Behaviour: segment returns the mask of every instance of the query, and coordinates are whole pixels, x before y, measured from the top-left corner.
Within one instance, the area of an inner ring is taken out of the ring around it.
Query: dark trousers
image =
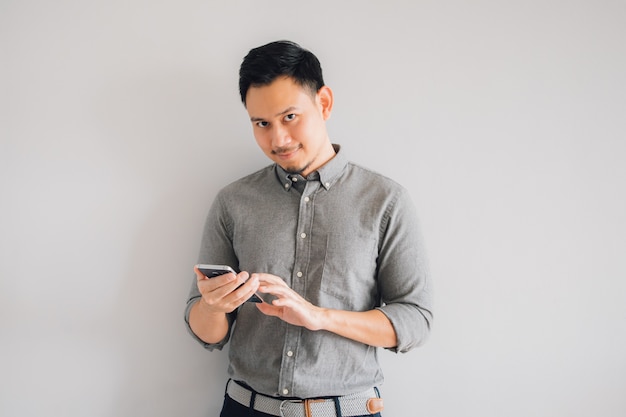
[[[232,399],[226,394],[223,406],[220,417],[273,417],[271,415],[257,411],[238,403]],[[381,413],[376,413],[376,414],[361,416],[359,417],[381,417]]]

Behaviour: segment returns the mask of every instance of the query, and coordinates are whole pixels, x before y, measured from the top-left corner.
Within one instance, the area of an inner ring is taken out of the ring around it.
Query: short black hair
[[[299,85],[309,89],[314,94],[325,85],[319,60],[313,53],[303,48],[295,42],[280,40],[250,50],[244,58],[239,71],[239,90],[242,102],[246,106],[246,95],[251,86],[256,87],[270,85],[277,77],[286,76],[291,78]]]

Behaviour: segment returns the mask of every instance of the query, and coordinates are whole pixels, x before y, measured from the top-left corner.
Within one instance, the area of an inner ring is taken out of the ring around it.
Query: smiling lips
[[[277,148],[273,150],[272,149],[272,153],[281,159],[288,159],[296,153],[301,147],[301,146],[302,145],[290,148]]]

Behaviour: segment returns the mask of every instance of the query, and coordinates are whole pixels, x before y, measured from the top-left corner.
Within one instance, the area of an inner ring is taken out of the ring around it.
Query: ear
[[[328,120],[331,114],[333,105],[333,93],[329,86],[322,86],[317,93],[317,100],[324,120]]]

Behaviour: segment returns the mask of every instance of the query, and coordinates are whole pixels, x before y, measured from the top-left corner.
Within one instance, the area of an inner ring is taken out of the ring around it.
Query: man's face
[[[295,83],[290,77],[280,77],[267,86],[250,87],[246,96],[246,107],[251,120],[256,141],[266,155],[288,172],[299,173],[305,176],[320,167],[335,155],[327,134],[325,122],[329,118],[332,105],[332,93],[328,87],[324,87],[315,94]]]

